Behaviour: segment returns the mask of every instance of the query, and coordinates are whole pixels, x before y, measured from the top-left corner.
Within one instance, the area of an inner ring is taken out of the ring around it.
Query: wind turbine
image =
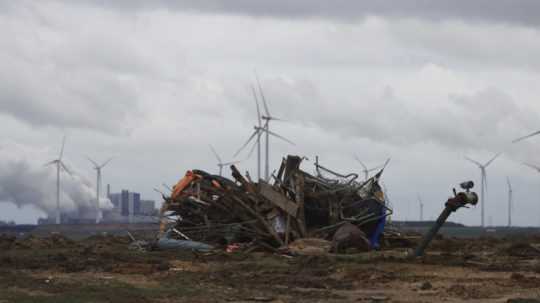
[[[364,173],[365,179],[366,181],[369,177],[369,172],[376,170],[384,166],[382,165],[381,165],[368,169],[366,165],[355,155],[354,157],[356,161],[360,163],[363,168],[362,172]]]
[[[508,191],[508,227],[511,227],[512,223],[512,216],[513,198],[513,191],[509,177],[507,177]]]
[[[72,175],[72,174],[62,160],[65,145],[66,137],[67,136],[64,136],[62,142],[61,151],[60,149],[59,157],[56,159],[49,162],[45,164],[45,166],[54,165],[56,166],[57,175],[56,182],[56,224],[60,224],[61,222],[60,203],[60,171],[63,170],[69,174]]]
[[[295,145],[293,142],[271,131],[270,130],[270,121],[274,120],[277,121],[282,121],[281,119],[274,117],[270,114],[266,100],[257,74],[255,74],[256,79],[259,90],[260,95],[263,102],[263,106],[264,108],[265,114],[260,117],[265,120],[265,124],[263,130],[265,132],[266,138],[265,153],[266,151],[265,158],[265,180],[269,181],[269,147],[270,135],[274,136],[287,142],[293,145]]]
[[[258,151],[258,179],[260,179],[260,138],[263,133],[265,133],[266,140],[265,151],[265,180],[269,180],[269,141],[270,135],[280,139],[293,145],[295,145],[293,142],[278,134],[269,130],[269,122],[272,120],[276,120],[281,121],[281,119],[274,117],[269,113],[268,106],[257,75],[256,74],[256,78],[259,90],[259,93],[262,100],[265,114],[261,116],[257,95],[255,90],[252,86],[252,90],[256,104],[257,112],[258,125],[254,126],[254,131],[248,139],[235,154],[234,156],[236,156],[256,137],[257,139],[255,143],[257,147]],[[254,145],[249,154],[250,156],[253,151]],[[263,126],[262,120],[266,120]]]
[[[481,226],[485,228],[485,195],[487,192],[487,176],[486,169],[496,158],[500,156],[501,153],[497,153],[496,155],[484,164],[481,164],[480,162],[470,159],[472,158],[465,157],[465,159],[469,161],[478,166],[481,172],[481,202],[480,200],[481,206]]]
[[[221,158],[216,151],[212,145],[208,145],[210,146],[210,148],[218,161],[217,167],[218,165],[219,169],[219,175],[222,176],[222,171],[223,167],[239,163],[239,161],[234,161],[223,163],[222,159]]]
[[[104,167],[113,159],[112,157],[107,160],[100,165],[89,157],[86,158],[94,165],[94,169],[95,169],[97,173],[96,188],[96,206],[95,204],[96,215],[95,224],[99,223],[99,201],[100,197],[101,177],[102,177],[101,170]]]
[[[419,208],[420,212],[419,217],[420,221],[423,221],[423,209],[424,205],[422,200],[420,194],[418,194],[417,197],[419,204]]]

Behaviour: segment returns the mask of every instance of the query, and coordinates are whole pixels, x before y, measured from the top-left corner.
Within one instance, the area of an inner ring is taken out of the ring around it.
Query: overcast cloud
[[[449,19],[473,21],[514,23],[524,25],[538,25],[539,21],[536,13],[540,7],[539,2],[532,0],[484,0],[468,1],[464,0],[450,1],[408,0],[397,1],[385,0],[374,1],[364,0],[336,0],[332,1],[316,0],[301,0],[289,1],[285,0],[263,1],[237,0],[208,0],[204,1],[188,0],[169,1],[165,0],[150,1],[138,0],[121,0],[112,2],[99,0],[90,0],[86,2],[95,5],[110,6],[120,9],[127,10],[170,9],[202,13],[244,15],[261,17],[282,18],[324,18],[339,21],[356,21],[365,17],[375,15],[396,18],[415,18],[436,21],[443,19]]]
[[[217,167],[207,144],[212,143],[223,157],[229,159],[248,136],[255,122],[255,107],[248,86],[254,82],[254,69],[259,75],[273,114],[288,121],[274,124],[274,130],[298,143],[294,146],[273,140],[271,161],[273,168],[285,154],[319,155],[325,165],[347,172],[361,169],[351,158],[354,153],[372,166],[393,158],[384,178],[398,219],[417,218],[416,193],[422,193],[427,218],[436,216],[452,187],[465,179],[478,179],[479,171],[463,159],[464,154],[484,162],[499,150],[506,153],[488,169],[490,184],[487,212],[494,224],[505,224],[506,175],[515,181],[516,223],[538,225],[540,176],[519,164],[524,161],[540,164],[536,151],[540,137],[513,146],[509,141],[540,128],[540,58],[540,37],[536,13],[540,8],[536,1],[296,1],[166,1],[149,3],[145,1],[42,1],[20,1],[0,3],[0,130],[2,154],[44,163],[56,157],[63,133],[68,133],[66,160],[75,170],[93,180],[93,171],[84,156],[90,155],[99,161],[117,156],[104,171],[104,182],[111,183],[114,192],[124,188],[142,192],[144,197],[160,199],[153,189],[163,182],[172,184],[191,168],[215,171]],[[32,223],[43,213],[31,207],[0,203],[0,218]],[[478,208],[457,213],[455,220],[469,224],[479,223]],[[254,174],[254,158],[239,165]],[[12,167],[11,157],[4,157],[2,167]]]

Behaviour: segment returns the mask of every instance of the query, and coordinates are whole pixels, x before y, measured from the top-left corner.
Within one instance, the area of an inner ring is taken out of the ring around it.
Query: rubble
[[[317,158],[315,165],[315,176],[299,168],[304,158],[288,155],[282,162],[271,182],[260,180],[254,183],[247,174],[245,178],[235,165],[231,165],[232,179],[210,174],[201,170],[190,170],[174,187],[170,196],[165,197],[161,211],[162,219],[160,231],[162,237],[167,232],[167,238],[181,240],[184,244],[190,241],[205,243],[212,246],[221,247],[237,243],[250,244],[241,246],[274,251],[286,251],[289,244],[299,239],[314,238],[331,241],[334,248],[350,247],[350,240],[363,239],[362,245],[351,245],[361,249],[380,248],[379,239],[384,229],[386,218],[392,212],[386,205],[383,192],[378,183],[385,167],[372,177],[364,181],[358,180],[358,174],[353,173],[345,175],[337,173],[320,165]],[[342,234],[336,236],[336,230],[343,230]]]

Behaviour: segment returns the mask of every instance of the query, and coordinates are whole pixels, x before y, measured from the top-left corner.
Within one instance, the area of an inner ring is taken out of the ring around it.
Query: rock
[[[515,280],[523,280],[525,279],[524,275],[517,273],[512,273],[510,277],[510,279]]]
[[[429,290],[433,288],[432,284],[431,283],[426,281],[427,282],[422,283],[420,287],[421,290]]]
[[[335,233],[333,237],[332,244],[332,251],[337,253],[348,248],[356,248],[362,251],[370,251],[370,243],[365,234],[365,233],[356,226],[352,224],[347,222],[340,227]]]

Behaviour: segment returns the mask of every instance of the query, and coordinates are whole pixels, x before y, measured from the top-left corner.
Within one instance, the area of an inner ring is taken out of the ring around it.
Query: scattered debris
[[[345,175],[337,173],[320,165],[317,158],[315,165],[316,175],[310,174],[299,168],[304,158],[290,155],[283,159],[281,165],[273,177],[273,182],[262,180],[255,182],[243,176],[235,166],[231,165],[233,180],[199,170],[191,170],[175,185],[170,196],[164,197],[159,243],[180,247],[201,248],[201,243],[209,243],[208,247],[226,247],[234,243],[248,243],[251,248],[275,251],[293,247],[298,251],[298,247],[288,245],[300,239],[313,238],[331,241],[331,246],[337,251],[352,247],[363,250],[380,247],[379,240],[384,230],[386,216],[391,214],[391,210],[386,206],[383,192],[378,182],[383,172],[384,167],[373,177],[364,181],[357,181],[358,175],[353,173]],[[170,232],[171,228],[175,230],[174,234]]]
[[[213,247],[204,243],[194,241],[190,240],[178,240],[170,237],[170,232],[164,236],[159,238],[157,242],[157,248],[164,250],[177,249],[196,251],[205,252],[212,251]]]

